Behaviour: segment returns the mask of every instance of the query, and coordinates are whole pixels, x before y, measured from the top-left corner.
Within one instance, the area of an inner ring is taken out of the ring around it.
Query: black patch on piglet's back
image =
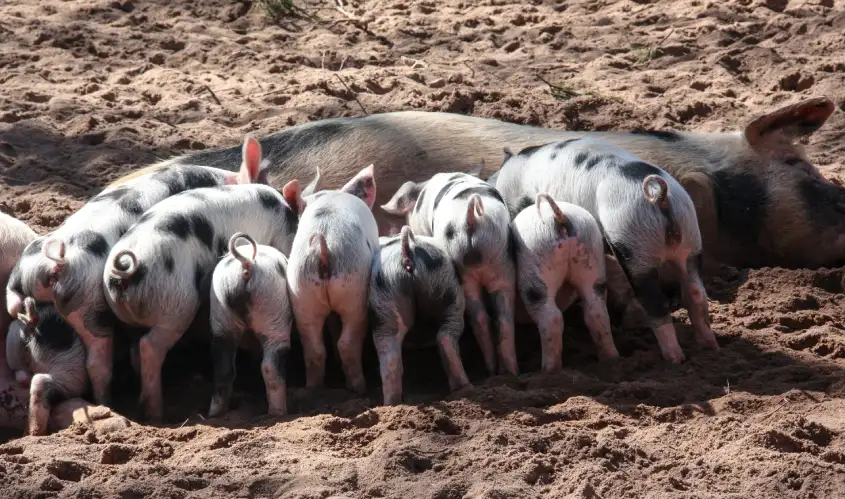
[[[109,249],[109,245],[104,236],[92,230],[88,230],[86,229],[75,234],[69,238],[68,243],[70,245],[76,246],[86,252],[102,258],[108,254]]]
[[[464,189],[457,193],[454,197],[454,199],[469,199],[471,195],[477,194],[483,197],[493,198],[493,199],[504,204],[504,200],[499,192],[495,187],[488,185],[474,185],[474,186]]]
[[[662,171],[656,167],[647,163],[639,161],[627,163],[619,166],[619,170],[623,177],[633,181],[642,182],[648,175],[656,175],[661,176]]]
[[[121,209],[127,213],[135,216],[139,216],[144,213],[145,209],[141,203],[141,192],[133,189],[126,192],[119,200],[118,205]]]
[[[266,189],[259,189],[258,194],[259,200],[263,207],[269,210],[281,211],[282,207],[281,195],[277,195],[270,191]]]
[[[187,240],[187,239],[191,233],[191,221],[186,215],[180,214],[173,214],[163,218],[156,224],[155,229],[161,232],[173,235],[183,240]]]
[[[209,251],[214,251],[214,241],[215,235],[213,227],[209,221],[204,215],[198,214],[193,214],[190,219],[191,227],[193,235],[203,243],[207,247]]]

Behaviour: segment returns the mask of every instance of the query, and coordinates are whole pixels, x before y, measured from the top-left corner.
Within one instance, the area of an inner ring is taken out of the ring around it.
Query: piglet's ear
[[[302,196],[308,196],[313,194],[323,188],[322,181],[321,172],[318,166],[315,176],[312,180],[302,191]]]
[[[822,126],[833,112],[835,108],[834,102],[825,96],[806,100],[783,107],[755,119],[745,127],[744,134],[747,141],[754,149],[763,147],[769,138],[777,136],[792,141],[815,132]]]
[[[260,173],[262,158],[262,151],[260,143],[250,135],[246,135],[242,149],[242,162],[237,179],[237,183],[242,184],[254,183]]]
[[[297,216],[301,216],[305,208],[306,204],[301,194],[299,181],[296,178],[286,183],[282,190],[282,194],[289,206],[293,209]]]
[[[360,198],[371,210],[373,206],[376,198],[376,185],[374,175],[374,165],[372,164],[362,170],[352,179],[339,190],[348,193]]]
[[[388,202],[380,207],[389,214],[400,216],[404,216],[411,212],[415,205],[424,184],[419,184],[412,181],[407,181],[402,185]]]
[[[475,177],[480,177],[485,168],[485,162],[483,158],[479,161],[479,163],[472,167],[467,173],[468,174]]]

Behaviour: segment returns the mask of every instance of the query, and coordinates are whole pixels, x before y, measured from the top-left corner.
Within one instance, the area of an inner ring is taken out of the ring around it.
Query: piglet
[[[285,254],[289,253],[297,222],[296,218],[300,194],[298,181],[293,180],[284,186],[282,193],[266,185],[254,184],[195,189],[170,197],[150,209],[114,246],[109,254],[101,277],[109,306],[120,320],[130,325],[151,328],[139,343],[143,399],[147,416],[155,422],[162,419],[161,367],[167,353],[189,327],[201,305],[209,299],[211,276],[220,257],[226,254],[231,236],[242,231],[250,234],[257,243],[271,246]]]
[[[390,214],[407,216],[408,224],[415,234],[434,237],[450,256],[459,270],[466,300],[466,309],[472,329],[481,349],[487,369],[491,374],[496,372],[497,361],[482,292],[486,290],[490,294],[498,327],[498,358],[499,372],[518,374],[514,340],[515,268],[509,226],[511,217],[502,197],[496,189],[473,174],[457,173],[438,173],[427,181],[420,183],[406,182],[382,208]]]
[[[471,386],[460,358],[458,342],[464,329],[464,298],[457,272],[449,256],[432,237],[414,236],[408,225],[402,227],[400,235],[380,238],[380,250],[373,260],[371,275],[369,301],[369,320],[379,360],[383,387],[384,405],[402,403],[402,376],[403,372],[402,353],[403,340],[410,329],[414,328],[425,336],[434,332],[443,365],[452,391]]]
[[[37,304],[33,298],[27,297],[22,305],[23,309],[10,327],[6,343],[9,364],[15,372],[16,381],[24,386],[29,385],[30,393],[28,430],[30,435],[43,435],[47,433],[51,407],[61,400],[82,396],[88,390],[88,378],[85,366],[85,350],[83,344],[72,328],[51,304]]]
[[[299,221],[299,226],[290,255],[288,269],[288,285],[297,327],[302,341],[306,366],[306,385],[310,388],[321,386],[324,380],[326,354],[323,339],[323,327],[329,314],[336,311],[343,325],[340,332],[332,331],[346,379],[347,388],[357,393],[363,393],[366,388],[361,361],[362,350],[367,330],[367,301],[372,259],[378,248],[378,227],[371,211],[376,195],[373,164],[362,170],[338,191],[321,191],[304,196],[305,208]],[[319,183],[316,178],[312,185]]]
[[[25,223],[0,211],[0,286],[6,287],[10,275],[28,244],[39,236]],[[2,297],[3,305],[0,315],[0,380],[10,375],[6,362],[5,345],[5,338],[9,325],[20,310],[21,303],[17,297],[13,295],[8,299],[5,292]],[[10,307],[5,306],[7,299],[15,305]]]
[[[563,315],[555,300],[559,291],[564,290],[563,306],[568,306],[576,296],[580,298],[586,324],[601,358],[613,359],[619,356],[613,341],[606,303],[606,280],[605,261],[601,231],[593,216],[582,208],[572,204],[553,200],[548,194],[539,193],[534,205],[523,209],[511,223],[517,266],[518,290],[529,314],[538,327],[542,344],[542,370],[550,374],[561,370]]]
[[[199,188],[254,182],[261,173],[261,148],[256,138],[246,136],[243,148],[243,162],[239,172],[189,165],[173,165],[152,173],[141,175],[101,192],[63,222],[55,231],[31,241],[10,276],[7,288],[7,306],[12,316],[27,295],[41,302],[54,302],[57,309],[80,336],[87,349],[87,368],[92,381],[95,401],[100,404],[108,404],[111,380],[112,338],[119,325],[106,300],[101,278],[110,249],[145,212],[161,201],[183,191]]]
[[[212,277],[210,311],[211,315],[212,349],[215,388],[209,412],[210,417],[219,416],[228,410],[235,373],[235,356],[238,345],[244,334],[249,332],[257,336],[263,349],[262,374],[264,379],[270,415],[279,416],[287,414],[286,395],[286,367],[289,354],[293,317],[288,295],[286,274],[287,258],[277,249],[271,246],[257,244],[248,234],[238,232],[229,239],[229,253],[216,266]],[[242,239],[247,243],[239,245],[235,244]]]

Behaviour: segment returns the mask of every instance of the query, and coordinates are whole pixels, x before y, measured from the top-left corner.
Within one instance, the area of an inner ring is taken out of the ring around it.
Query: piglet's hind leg
[[[51,407],[56,398],[60,395],[61,391],[58,385],[50,375],[41,373],[33,376],[30,388],[30,399],[28,429],[30,435],[37,436],[47,435]]]
[[[236,340],[233,334],[226,333],[220,334],[215,333],[212,337],[211,346],[211,351],[213,367],[214,390],[209,411],[209,417],[217,417],[226,412],[229,408],[234,380],[236,376],[235,360],[237,349]]]
[[[709,313],[709,305],[707,300],[706,291],[696,269],[691,269],[690,272],[684,272],[682,287],[682,298],[685,308],[687,308],[696,340],[699,346],[715,350],[719,349],[718,342],[710,326]]]
[[[471,327],[484,359],[485,365],[489,374],[495,374],[496,370],[496,356],[491,335],[487,311],[483,301],[479,284],[475,281],[465,277],[463,288],[466,299],[466,313]]]
[[[267,342],[263,348],[262,375],[264,380],[268,405],[268,413],[272,416],[282,416],[287,414],[286,381],[287,364],[290,351],[290,344],[289,339],[285,342]]]
[[[161,422],[163,418],[163,401],[161,381],[161,368],[168,352],[184,333],[187,325],[183,327],[172,327],[156,326],[140,340],[139,347],[142,374],[141,389],[141,397],[147,417],[153,422]]]
[[[594,287],[589,287],[580,291],[580,293],[585,323],[591,335],[593,341],[597,349],[599,358],[605,360],[617,359],[619,355],[613,340],[610,321],[604,296]]]

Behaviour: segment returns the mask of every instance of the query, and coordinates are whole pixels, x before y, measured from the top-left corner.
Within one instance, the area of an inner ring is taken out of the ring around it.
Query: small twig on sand
[[[365,115],[369,114],[358,98],[357,93],[351,90],[351,89],[336,72],[334,75],[348,91],[352,94],[354,99],[361,108]]]
[[[190,420],[190,417],[189,417],[177,428],[181,428],[185,426],[184,425]]]
[[[153,119],[171,127],[175,129],[177,128],[176,126],[161,118],[154,116],[152,116],[152,120]]]
[[[468,62],[464,61],[463,60],[463,64],[471,71],[471,78],[474,78],[475,76],[475,70],[470,66]]]
[[[267,97],[265,96],[271,95],[285,91],[289,89],[290,88],[289,86],[283,88],[270,91],[257,95],[256,98]]]
[[[551,94],[555,99],[562,100],[567,100],[578,96],[579,94],[573,90],[562,86],[553,84],[538,74],[534,74],[537,78],[548,86],[549,86]]]
[[[510,86],[511,84],[504,78],[490,71],[488,71],[482,68],[478,68],[479,70],[480,71],[501,81],[506,84]],[[474,71],[472,67],[465,61],[464,60],[464,65],[465,65],[473,72],[472,76],[474,77]]]
[[[358,18],[352,14],[345,10],[346,3],[342,0],[334,0],[335,9],[346,17],[350,19],[356,20]]]
[[[674,33],[675,29],[674,27],[670,29],[670,30],[654,47],[652,50],[654,50],[658,48]]]
[[[222,104],[215,94],[210,88],[208,85],[204,85],[203,87],[205,91],[206,91],[210,94],[213,99],[217,104],[217,105],[222,106]]]

